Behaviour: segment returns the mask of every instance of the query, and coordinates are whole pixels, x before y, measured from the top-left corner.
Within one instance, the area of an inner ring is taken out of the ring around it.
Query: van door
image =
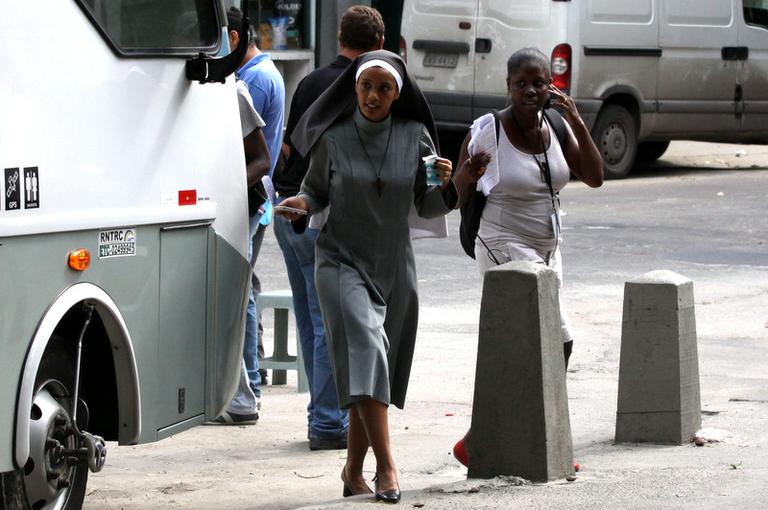
[[[564,30],[556,30],[558,25],[553,17],[553,5],[561,7],[549,0],[483,0],[479,2],[476,35],[474,42],[475,57],[474,68],[474,92],[473,119],[493,109],[504,108],[507,102],[506,72],[506,62],[511,54],[524,47],[537,47],[548,55],[557,42],[558,34],[564,35]]]
[[[757,139],[768,140],[768,0],[744,0],[739,2],[743,15],[743,23],[739,23],[738,32],[738,45],[741,50],[743,59],[741,71],[739,75],[739,84],[741,88],[743,113],[741,119],[741,127],[743,134],[749,137],[754,134]]]
[[[734,1],[715,0],[661,1],[660,45],[663,51],[659,63],[657,132],[706,139],[711,134],[736,131],[741,123],[737,120],[735,102],[737,77],[740,66],[733,49],[739,45],[734,9]]]
[[[401,34],[405,42],[409,69],[427,98],[434,115],[441,127],[465,127],[472,119],[472,98],[474,83],[474,62],[475,58],[474,43],[476,30],[475,23],[479,0],[406,0],[404,4]]]

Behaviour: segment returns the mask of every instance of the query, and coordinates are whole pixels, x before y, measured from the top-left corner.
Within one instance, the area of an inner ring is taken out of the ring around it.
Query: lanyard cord
[[[547,151],[543,140],[542,131],[542,127],[544,120],[544,113],[542,109],[542,114],[538,123],[538,137],[541,149],[544,155],[544,162],[540,161],[535,154],[530,154],[537,164],[549,189],[552,207],[552,211],[554,216],[553,233],[555,240],[555,248],[547,254],[546,261],[548,266],[551,257],[555,252],[559,243],[559,233],[561,226],[560,219],[556,202],[556,197],[552,185],[552,181]],[[513,108],[510,113],[514,123],[522,135],[525,142],[529,147],[534,148],[529,143],[525,132],[516,118]],[[550,128],[550,147],[552,143],[553,132]],[[559,196],[557,196],[557,203],[559,203]]]
[[[545,180],[549,190],[553,209],[553,212],[557,210],[555,202],[555,194],[553,189],[550,169],[546,147],[545,147],[542,135],[542,127],[544,120],[544,116],[542,111],[542,115],[539,120],[538,127],[538,137],[542,151],[544,155],[544,161],[543,163],[537,158],[535,154],[531,154]],[[533,149],[533,145],[529,144],[526,134],[516,117],[513,109],[511,108],[510,113],[514,123],[522,135],[526,145]],[[552,132],[550,129],[550,146],[552,142]]]

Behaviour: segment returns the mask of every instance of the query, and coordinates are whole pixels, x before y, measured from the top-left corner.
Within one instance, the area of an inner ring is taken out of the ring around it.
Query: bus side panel
[[[9,410],[16,410],[18,389],[30,342],[46,310],[66,288],[80,282],[89,282],[103,289],[116,303],[131,335],[138,371],[142,418],[140,443],[158,440],[157,430],[195,415],[215,417],[228,402],[235,390],[242,354],[245,312],[250,266],[238,251],[208,227],[162,231],[156,226],[136,228],[136,256],[98,258],[98,242],[101,230],[4,238],[0,247],[0,311],[0,350],[3,354],[0,375],[0,405]],[[0,415],[0,444],[4,453],[0,458],[0,472],[13,469],[11,454],[15,427],[15,411]],[[89,270],[74,272],[66,264],[68,252],[76,248],[87,248],[93,256]],[[184,409],[179,413],[179,388],[184,388]]]
[[[0,250],[0,350],[3,354],[0,364],[0,405],[7,410],[15,410],[19,384],[30,342],[47,309],[67,287],[80,282],[89,282],[103,289],[117,304],[134,341],[134,353],[137,364],[141,369],[139,376],[140,394],[150,396],[149,390],[158,385],[157,347],[158,273],[159,244],[157,227],[148,226],[136,229],[137,255],[102,259],[98,258],[99,230],[2,238]],[[10,463],[14,429],[15,412],[5,412],[0,419],[0,450],[4,452],[0,459],[0,471],[12,468]],[[83,272],[72,271],[67,265],[68,252],[77,248],[87,248],[93,255],[90,268]],[[142,439],[146,440],[147,428],[142,424]]]
[[[200,270],[207,266],[207,226],[160,231],[160,246],[159,355],[162,364],[161,377],[162,381],[158,398],[158,426],[164,427],[204,412],[204,378],[200,376],[205,373],[206,303],[206,272]]]
[[[152,390],[155,400],[154,414],[157,418],[153,425],[157,435],[148,440],[158,440],[191,427],[207,418],[215,418],[231,400],[237,386],[243,349],[246,305],[251,273],[249,264],[233,247],[213,230],[200,227],[161,230],[160,304],[158,352],[162,374],[159,387]]]
[[[208,367],[206,418],[212,419],[219,415],[230,401],[236,389],[242,360],[246,310],[251,271],[250,263],[240,255],[236,249],[220,236],[216,236],[213,240],[216,260],[215,266],[209,271],[209,280],[215,283],[208,289],[212,294],[212,302],[216,306],[208,308],[214,313],[215,318],[209,326],[213,333],[214,342],[209,342],[208,355]]]

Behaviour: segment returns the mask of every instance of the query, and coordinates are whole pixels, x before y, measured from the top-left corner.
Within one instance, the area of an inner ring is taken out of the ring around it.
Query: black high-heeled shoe
[[[378,475],[375,475],[373,479],[375,486],[375,501],[381,501],[385,503],[395,504],[399,502],[401,498],[401,493],[399,489],[400,488],[381,491],[379,489]]]
[[[348,484],[348,482],[346,479],[346,473],[343,468],[341,477],[343,484],[343,497],[350,497],[356,495]],[[368,489],[366,493],[370,493],[372,492],[369,487],[365,486]],[[359,494],[365,494],[364,492]]]

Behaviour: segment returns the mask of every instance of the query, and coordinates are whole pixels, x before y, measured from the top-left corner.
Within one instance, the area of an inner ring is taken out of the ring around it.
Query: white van
[[[606,177],[618,178],[627,175],[636,159],[658,159],[673,138],[712,141],[766,142],[768,138],[768,0],[404,0],[400,48],[426,96],[440,128],[465,128],[473,119],[493,108],[502,108],[506,103],[506,61],[515,50],[531,45],[551,56],[554,83],[573,96],[604,157]]]

